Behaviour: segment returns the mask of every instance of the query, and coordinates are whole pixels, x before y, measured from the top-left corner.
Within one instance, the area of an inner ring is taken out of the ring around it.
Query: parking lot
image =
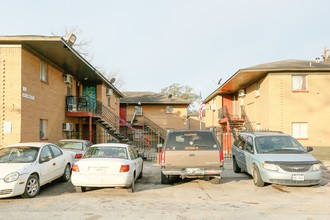
[[[231,161],[227,161],[220,184],[212,184],[211,182],[199,179],[191,180],[182,180],[172,185],[160,185],[160,167],[152,161],[144,161],[144,177],[136,183],[136,192],[132,194],[129,190],[109,188],[97,189],[90,189],[84,193],[76,193],[73,186],[70,182],[64,183],[52,183],[42,187],[40,194],[34,199],[23,199],[19,197],[4,199],[0,199],[0,219],[104,219],[213,219],[266,219],[279,219],[283,218],[300,219],[329,219],[330,213],[330,161],[322,161],[323,180],[319,186],[309,187],[289,187],[274,185],[268,185],[261,188],[255,187],[250,176],[244,173],[236,174],[232,171]]]

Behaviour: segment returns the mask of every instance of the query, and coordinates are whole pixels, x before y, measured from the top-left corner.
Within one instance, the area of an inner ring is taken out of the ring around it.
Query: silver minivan
[[[268,183],[284,185],[298,185],[302,186],[313,185],[319,185],[321,178],[320,162],[308,153],[314,149],[311,147],[304,148],[296,139],[289,135],[277,132],[241,132],[232,147],[233,170],[237,173],[242,170],[253,176],[254,185],[261,187]]]

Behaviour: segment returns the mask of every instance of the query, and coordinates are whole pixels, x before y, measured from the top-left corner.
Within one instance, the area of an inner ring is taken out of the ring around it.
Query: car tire
[[[161,184],[169,184],[170,180],[169,182],[169,177],[165,175],[161,172]]]
[[[254,165],[253,170],[253,181],[255,185],[255,186],[259,187],[263,187],[265,184],[261,177],[258,167]]]
[[[238,165],[235,157],[233,157],[233,171],[236,173],[240,173],[241,171],[241,169]]]
[[[79,193],[86,192],[86,187],[81,186],[77,186],[74,188],[77,190],[75,191]]]
[[[132,182],[130,188],[132,193],[134,193],[135,189],[135,174],[134,174]]]
[[[22,195],[23,198],[33,198],[39,193],[40,189],[40,185],[38,177],[35,175],[31,175],[28,179],[25,188],[24,193]]]
[[[142,164],[142,168],[140,173],[138,177],[138,179],[142,179],[143,177],[143,166]]]
[[[66,182],[68,182],[70,180],[71,174],[70,164],[67,164],[64,170],[64,172],[62,176],[61,177],[61,181]]]

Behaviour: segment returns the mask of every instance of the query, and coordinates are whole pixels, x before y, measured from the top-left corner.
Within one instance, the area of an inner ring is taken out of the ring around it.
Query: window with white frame
[[[137,116],[141,116],[142,114],[142,106],[135,106],[135,113]]]
[[[39,134],[40,138],[41,139],[47,139],[47,127],[48,121],[45,119],[40,119],[40,126],[39,130],[40,136]]]
[[[170,106],[166,106],[166,113],[173,113],[173,106],[169,105]]]
[[[40,63],[40,80],[43,82],[48,83],[48,68],[46,63],[42,61]]]
[[[294,138],[301,139],[307,139],[308,137],[308,123],[304,122],[293,122],[292,125],[292,135]]]
[[[305,75],[292,75],[292,91],[307,91],[307,76]]]

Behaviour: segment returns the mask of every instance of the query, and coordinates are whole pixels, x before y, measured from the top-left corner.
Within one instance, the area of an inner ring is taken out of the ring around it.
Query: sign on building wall
[[[4,134],[10,134],[11,133],[12,123],[10,122],[3,122],[3,130]]]

